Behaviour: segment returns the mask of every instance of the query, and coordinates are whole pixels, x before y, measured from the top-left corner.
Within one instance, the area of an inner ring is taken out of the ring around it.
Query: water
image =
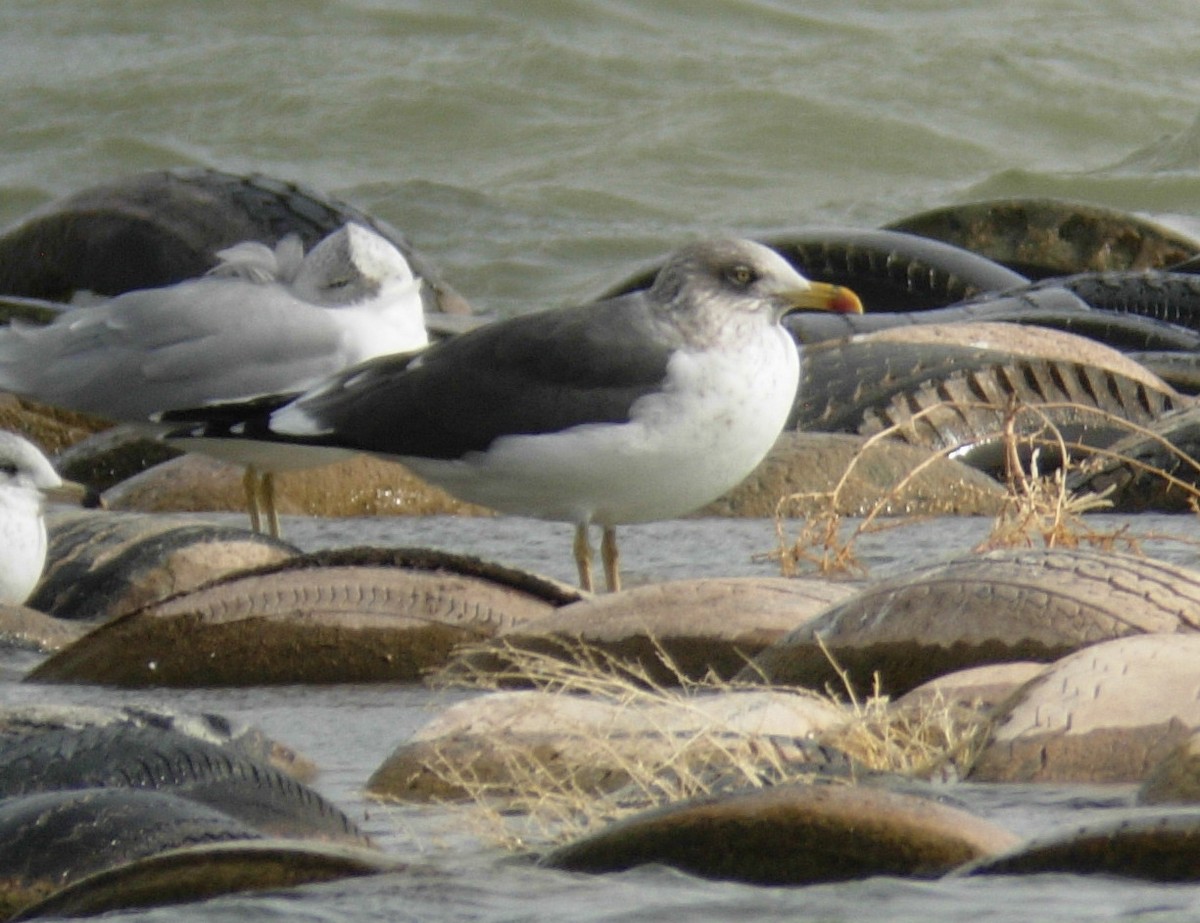
[[[489,845],[467,813],[438,807],[379,805],[361,797],[363,783],[392,750],[441,709],[471,693],[402,685],[122,691],[98,688],[22,685],[17,680],[37,659],[33,654],[0,654],[0,702],[7,704],[47,701],[87,704],[132,704],[214,712],[257,725],[315,761],[321,772],[314,785],[361,823],[382,847],[412,863],[407,871],[377,879],[346,881],[265,895],[239,896],[113,918],[181,923],[188,921],[471,921],[548,920],[611,921],[682,919],[715,923],[732,919],[811,921],[849,920],[956,921],[968,918],[1009,923],[1037,920],[1188,919],[1200,914],[1200,887],[1152,885],[1138,882],[1056,875],[922,882],[888,878],[803,888],[766,888],[702,881],[664,868],[646,868],[611,876],[590,877],[538,869]],[[439,517],[353,520],[284,519],[285,534],[304,549],[365,544],[399,546],[423,544],[501,560],[565,579],[571,577],[570,534],[554,525],[512,517],[489,519]],[[763,554],[775,546],[774,524],[768,521],[703,519],[632,526],[622,530],[622,548],[633,582],[723,574],[772,576],[779,571]],[[961,785],[938,790],[950,801],[1026,837],[1101,816],[1130,802],[1133,786]],[[958,518],[909,523],[861,538],[857,548],[863,562],[875,577],[966,550],[987,536],[989,521]],[[1195,537],[1191,518],[1098,516],[1091,521],[1098,531],[1128,523],[1140,535]],[[1149,552],[1196,567],[1199,553],[1192,543],[1147,538]],[[204,518],[241,523],[242,517],[228,514]]]
[[[742,0],[446,2],[442,0],[299,0],[286,4],[174,0],[98,4],[89,0],[8,0],[0,6],[0,226],[57,197],[134,170],[196,165],[282,176],[340,196],[399,225],[480,310],[510,314],[590,296],[687,239],[717,232],[758,233],[812,225],[876,226],[932,207],[996,196],[1055,195],[1136,211],[1193,231],[1200,229],[1200,71],[1194,66],[1198,32],[1194,0],[1022,0],[1001,4],[972,0]],[[656,868],[596,879],[538,871],[477,843],[452,816],[430,809],[379,809],[357,794],[366,776],[440,703],[413,687],[118,693],[88,688],[43,690],[11,682],[29,663],[20,657],[0,662],[0,699],[159,702],[250,719],[315,758],[324,770],[318,786],[364,820],[387,848],[414,860],[411,873],[134,915],[149,920],[729,920],[1188,919],[1200,914],[1200,889],[1052,876],[1012,880],[923,883],[885,879],[816,888],[770,889],[704,882]],[[430,544],[504,558],[570,580],[567,530],[507,520],[287,524],[305,547],[347,543]],[[772,562],[752,557],[775,543],[769,522],[652,525],[622,533],[632,581],[711,573],[775,573]],[[1079,789],[963,791],[969,806],[1028,832],[1104,809],[1081,807]],[[871,540],[866,555],[880,572],[978,541],[985,523],[941,521]],[[1174,558],[1193,564],[1194,551],[1172,545]]]
[[[976,0],[778,0],[438,2],[434,0],[302,0],[288,4],[146,0],[127,4],[9,0],[0,9],[0,110],[5,128],[0,150],[0,226],[47,200],[122,173],[184,164],[275,174],[340,195],[398,224],[484,310],[511,313],[591,295],[688,238],[716,232],[778,231],[803,224],[874,226],[935,206],[999,195],[1054,194],[1192,222],[1200,210],[1197,24],[1192,0],[1017,0],[1004,5]]]

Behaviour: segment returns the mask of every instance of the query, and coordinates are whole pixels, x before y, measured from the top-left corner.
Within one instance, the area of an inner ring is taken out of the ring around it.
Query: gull
[[[0,552],[0,604],[19,605],[26,601],[41,577],[45,563],[48,543],[47,532],[43,518],[44,492],[54,492],[64,488],[64,483],[42,452],[26,439],[10,431],[0,431]]]
[[[428,343],[421,296],[423,282],[397,248],[376,232],[350,222],[317,243],[306,256],[298,238],[289,234],[273,248],[257,242],[243,242],[218,252],[219,262],[207,275],[170,286],[129,292],[97,305],[67,311],[41,328],[16,322],[0,332],[0,388],[44,402],[160,431],[151,424],[162,412],[305,388],[341,369],[377,355],[420,349]],[[187,448],[246,465],[245,488],[253,529],[280,534],[274,502],[273,471],[312,464],[311,456],[281,449],[191,441]]]
[[[575,524],[574,555],[582,588],[593,589],[590,526],[600,525],[602,561],[608,590],[620,589],[617,525],[676,517],[697,509],[737,485],[756,467],[777,439],[793,406],[799,381],[799,350],[780,322],[785,313],[804,308],[861,313],[861,302],[847,289],[806,280],[778,253],[751,240],[704,241],[681,249],[667,260],[648,289],[577,306],[521,315],[474,329],[416,354],[378,357],[333,375],[300,394],[222,410],[222,420],[183,422],[172,435],[243,439],[366,452],[401,463],[460,498],[503,512]]]

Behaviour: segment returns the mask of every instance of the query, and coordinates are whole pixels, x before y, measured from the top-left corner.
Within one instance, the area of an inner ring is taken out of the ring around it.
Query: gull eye
[[[741,289],[747,289],[760,278],[758,273],[749,264],[739,263],[731,266],[725,271],[726,280],[735,287]]]

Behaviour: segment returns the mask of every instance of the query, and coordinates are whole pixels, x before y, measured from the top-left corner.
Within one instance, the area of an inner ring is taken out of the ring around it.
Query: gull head
[[[312,303],[333,307],[360,303],[375,298],[386,290],[400,288],[415,290],[419,284],[407,259],[393,244],[378,234],[359,224],[349,223],[319,242],[304,258],[291,286],[297,296]]]
[[[32,491],[47,491],[63,488],[63,481],[43,453],[29,441],[12,432],[0,431],[0,486]]]
[[[766,246],[744,238],[700,242],[676,251],[663,265],[648,292],[650,300],[686,332],[690,329],[698,331],[723,327],[730,320],[740,323],[747,318],[776,325],[786,313],[803,309],[855,313],[862,313],[861,301],[848,288],[807,280],[781,254]]]

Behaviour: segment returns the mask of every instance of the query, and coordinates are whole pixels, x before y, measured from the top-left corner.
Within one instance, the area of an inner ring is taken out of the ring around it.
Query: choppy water
[[[1193,221],[1200,212],[1198,21],[1193,0],[1016,0],[1004,4],[977,0],[500,0],[299,0],[285,4],[211,0],[140,0],[136,3],[8,0],[0,6],[0,225],[48,199],[129,171],[187,164],[284,176],[350,199],[404,228],[462,290],[487,310],[514,312],[596,293],[639,264],[696,235],[823,224],[875,225],[939,205],[991,196],[1051,194]]]
[[[265,172],[339,195],[399,225],[482,310],[513,313],[596,293],[687,238],[720,231],[756,232],[819,224],[872,226],[939,205],[995,196],[1054,195],[1139,211],[1196,231],[1200,224],[1200,74],[1195,57],[1200,33],[1194,0],[1014,0],[1005,4],[971,0],[741,0],[446,2],[439,0],[298,0],[294,2],[9,0],[0,5],[0,226],[51,199],[126,172],[182,165]],[[1200,915],[1200,890],[1047,875],[1017,880],[919,883],[886,879],[817,888],[768,889],[702,882],[660,869],[596,879],[533,870],[478,845],[438,811],[381,809],[359,800],[357,789],[386,753],[429,714],[430,696],[414,688],[287,689],[129,694],[16,686],[0,681],[0,699],[151,700],[249,718],[315,758],[325,768],[319,787],[367,819],[384,844],[421,866],[410,874],[146,913],[137,919],[186,920],[879,920],[1189,919]],[[401,523],[293,525],[305,544],[426,543],[502,556],[570,579],[566,532],[518,521]],[[739,523],[697,539],[693,529],[667,523],[630,530],[623,546],[632,576],[653,579],[714,571],[772,573],[772,564],[749,557],[774,543],[769,523]],[[990,789],[961,793],[971,807],[1031,832],[1087,813],[1087,792]],[[946,547],[968,547],[980,524],[942,521],[875,545],[878,564],[899,566]],[[8,678],[27,664],[19,659],[0,664]]]

